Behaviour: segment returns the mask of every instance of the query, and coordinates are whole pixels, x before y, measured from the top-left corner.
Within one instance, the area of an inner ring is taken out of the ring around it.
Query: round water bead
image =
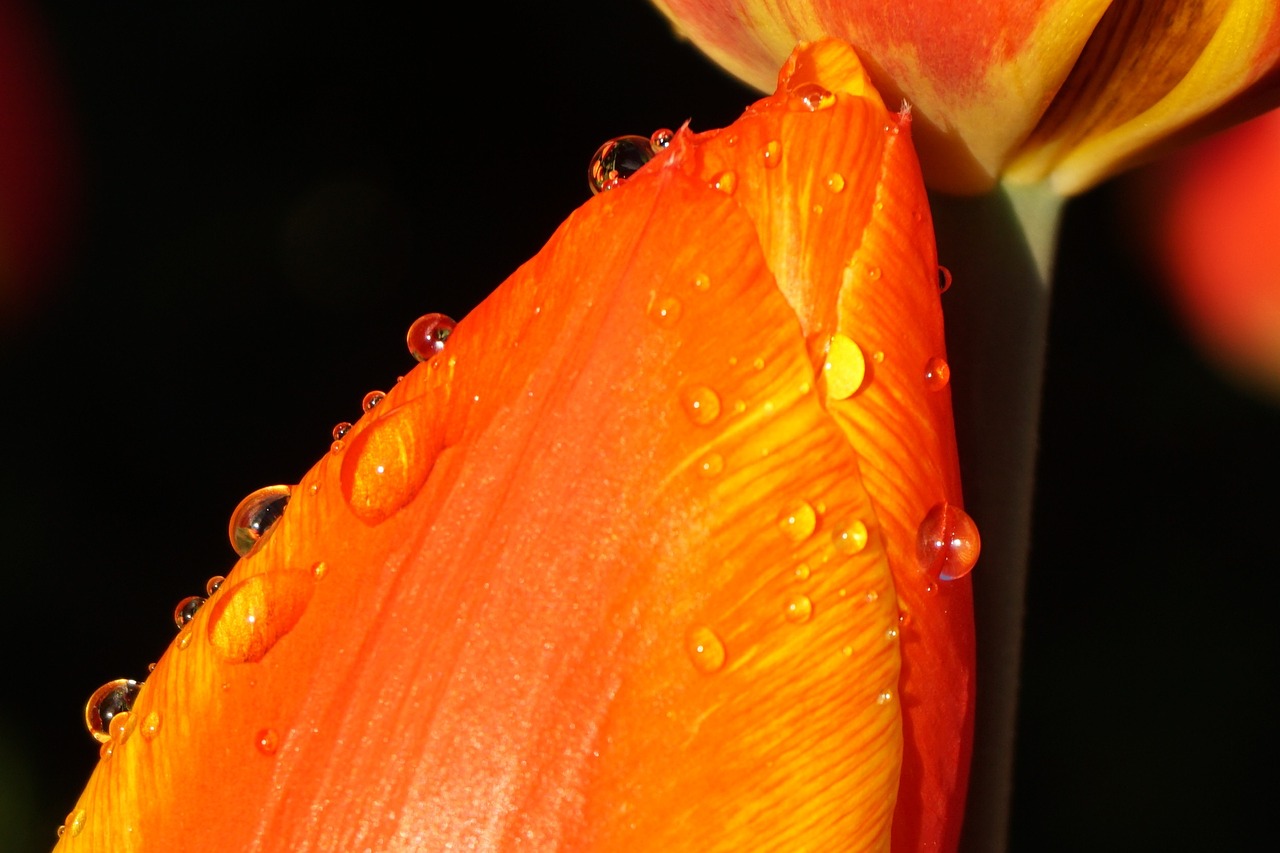
[[[443,350],[446,342],[456,326],[456,322],[448,316],[438,313],[429,313],[420,317],[411,324],[406,337],[408,349],[418,362],[426,361]]]
[[[649,139],[636,135],[627,135],[610,139],[598,148],[588,165],[588,174],[589,186],[593,194],[614,189],[645,165],[654,155],[654,147]]]
[[[85,706],[85,718],[86,726],[93,737],[104,744],[110,740],[110,725],[112,718],[121,713],[131,711],[143,684],[134,680],[121,678],[108,682],[94,691]]]
[[[176,626],[180,629],[192,620],[199,609],[203,606],[206,601],[205,597],[197,596],[188,596],[180,601],[175,608],[173,615]]]
[[[266,538],[283,513],[290,498],[291,487],[284,485],[273,485],[256,490],[241,501],[231,516],[228,532],[232,547],[239,556],[245,556],[261,541]]]

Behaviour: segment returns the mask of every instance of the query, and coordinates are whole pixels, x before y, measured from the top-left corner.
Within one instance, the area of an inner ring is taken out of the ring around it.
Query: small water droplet
[[[86,809],[80,808],[66,818],[66,828],[71,837],[76,837],[81,834],[85,826],[87,818]]]
[[[779,165],[781,161],[781,144],[776,140],[771,140],[766,143],[761,153],[763,164],[766,169],[772,169]]]
[[[730,134],[726,140],[726,146],[732,147],[736,145],[738,141],[738,138],[736,134]]]
[[[291,495],[290,486],[275,485],[259,489],[246,496],[233,511],[228,530],[229,539],[235,552],[242,557],[248,555],[258,543],[266,539],[284,512]]]
[[[883,362],[885,358],[885,353],[882,351],[875,351],[872,355],[872,359],[874,363],[879,364]]]
[[[668,147],[674,138],[674,132],[667,128],[659,128],[652,133],[650,137],[650,144],[655,152],[659,151]]]
[[[330,449],[330,453],[335,456],[341,454],[345,447],[345,442],[342,440],[336,440],[331,443]]]
[[[56,830],[56,836],[59,838],[63,837],[66,830],[66,824],[60,824]]]
[[[911,623],[911,617],[909,613],[905,612],[900,612],[899,617],[899,622],[900,628],[905,630]]]
[[[655,295],[651,302],[647,312],[648,317],[657,325],[664,328],[672,328],[678,322],[682,312],[682,304],[677,297],[670,295]]]
[[[874,281],[879,279],[882,273],[880,268],[877,266],[870,266],[867,271],[867,275],[868,279]]]
[[[801,563],[795,567],[794,572],[795,579],[802,582],[808,580],[811,574],[810,567],[805,563]]]
[[[327,575],[327,564],[323,561],[316,561],[312,566],[312,574],[315,580],[321,580]]]
[[[383,391],[374,390],[365,394],[361,404],[363,411],[368,412],[382,402],[386,395]]]
[[[879,694],[876,699],[877,704],[881,705],[885,705],[889,703],[893,700],[893,695],[892,691],[886,689]]]
[[[115,743],[109,740],[100,744],[99,751],[100,760],[108,760],[113,756],[115,748]]]
[[[709,276],[704,273],[700,273],[693,279],[693,285],[694,289],[700,292],[705,292],[710,288],[711,282]]]
[[[207,580],[206,585],[206,592],[208,596],[212,596],[220,587],[225,578],[224,576],[214,575]]]
[[[132,718],[131,711],[120,711],[113,716],[108,727],[108,735],[111,742],[118,744],[123,744],[138,724]]]
[[[717,476],[723,471],[724,465],[723,457],[719,454],[714,452],[706,455],[697,463],[696,468],[698,472],[701,476],[710,478]]]
[[[980,538],[977,526],[969,515],[956,506],[944,501],[934,506],[926,515],[919,527],[917,539],[917,553],[920,564],[927,577],[943,581],[949,581],[961,578],[969,574],[978,558],[980,550]]]
[[[812,612],[812,604],[809,598],[804,595],[795,595],[788,599],[784,612],[787,620],[793,623],[799,624],[806,622],[810,619]]]
[[[858,553],[866,547],[868,540],[868,531],[864,523],[860,521],[855,521],[850,524],[841,527],[835,530],[832,535],[832,540],[836,550],[845,555],[850,555]]]
[[[727,194],[731,195],[735,192],[737,184],[737,176],[735,171],[729,170],[718,175],[712,182],[712,186],[716,189]]]
[[[407,332],[406,341],[409,351],[417,361],[422,362],[429,360],[445,348],[446,342],[456,327],[456,322],[451,318],[441,313],[429,313],[421,316],[412,323]],[[334,435],[335,439],[341,436]]]
[[[706,673],[712,673],[721,669],[725,661],[726,655],[723,643],[713,630],[706,627],[700,627],[691,631],[687,639],[687,649],[694,666],[700,671]]]
[[[349,431],[353,427],[350,422],[343,421],[335,425],[332,430],[332,440],[337,441],[342,439]]]
[[[761,357],[756,357],[752,363],[753,368],[758,371],[763,370],[765,366],[765,360]]]
[[[845,187],[845,180],[841,174],[837,172],[833,172],[826,178],[826,184],[829,190],[834,193],[840,193]]]
[[[812,112],[829,108],[835,104],[836,96],[831,92],[817,83],[810,82],[802,84],[789,91],[788,107],[794,110],[800,110]]]
[[[206,601],[205,597],[197,596],[188,596],[180,601],[174,609],[173,616],[176,627],[180,629],[192,620],[198,611]]]
[[[938,270],[938,285],[940,294],[948,291],[952,284],[952,275],[947,267],[939,265]]]
[[[440,449],[440,436],[421,418],[414,418],[412,406],[403,406],[392,410],[368,426],[351,443],[340,470],[340,483],[344,497],[352,511],[367,525],[377,524],[394,514],[414,498],[428,478]]]
[[[926,363],[924,377],[926,387],[932,391],[937,391],[946,387],[949,383],[950,371],[948,363],[943,358],[935,357],[929,359]]]
[[[615,189],[643,167],[654,155],[654,148],[650,139],[636,135],[625,135],[608,140],[599,147],[591,159],[588,168],[588,180],[590,189],[593,194]]]
[[[93,692],[85,706],[84,715],[86,726],[90,734],[97,740],[104,743],[110,740],[110,725],[114,716],[120,713],[130,711],[142,687],[136,680],[120,678],[106,683]]]
[[[866,592],[865,599],[867,603],[873,603],[878,600],[878,593],[874,590]]]
[[[786,505],[779,515],[778,523],[783,533],[790,539],[794,541],[802,541],[810,536],[816,527],[817,517],[813,508],[807,501],[798,500]]]
[[[680,397],[682,406],[687,416],[697,425],[709,425],[717,419],[721,410],[721,404],[719,396],[711,388],[704,386],[693,386],[682,391]]]
[[[826,387],[828,397],[833,400],[844,400],[856,393],[863,384],[866,373],[865,359],[861,349],[853,340],[839,332],[828,337],[824,348],[821,375]]]
[[[847,645],[842,648],[842,654],[846,657],[851,657],[855,651],[851,645]]]
[[[148,742],[152,740],[158,735],[161,725],[161,717],[158,711],[153,710],[148,713],[141,726],[140,733],[144,740]]]
[[[233,663],[253,662],[261,659],[278,641],[292,630],[305,613],[314,589],[314,579],[311,571],[277,570],[253,576],[230,587],[215,603],[208,624],[208,637],[211,645],[223,658]]]
[[[263,755],[272,755],[277,751],[279,744],[279,737],[277,731],[271,728],[265,728],[258,731],[255,736],[255,746]]]

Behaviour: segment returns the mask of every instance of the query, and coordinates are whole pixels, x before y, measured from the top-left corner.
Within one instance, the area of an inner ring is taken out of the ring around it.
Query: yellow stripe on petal
[[[1031,183],[1046,180],[1061,194],[1074,194],[1125,168],[1142,155],[1150,156],[1161,142],[1244,92],[1280,61],[1280,10],[1272,0],[1219,0],[1203,3],[1168,0],[1162,3],[1116,4],[1106,15],[1057,101],[1006,171],[1010,182]]]

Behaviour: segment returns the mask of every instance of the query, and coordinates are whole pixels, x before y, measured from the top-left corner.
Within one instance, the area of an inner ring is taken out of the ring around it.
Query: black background
[[[586,198],[585,161],[604,138],[692,121],[698,130],[728,124],[756,96],[718,72],[641,0],[619,3],[449,7],[447,17],[354,4],[43,3],[41,9],[69,103],[80,160],[80,220],[55,291],[0,347],[4,434],[2,643],[12,678],[0,712],[0,850],[46,850],[98,757],[80,719],[85,697],[106,679],[142,676],[172,638],[172,606],[233,565],[225,524],[238,499],[262,484],[295,481],[327,447],[334,422],[355,419],[363,393],[390,385],[412,366],[402,336],[412,318],[431,310],[460,317],[542,244],[562,218]],[[1107,185],[1068,206],[1055,290],[1032,564],[1012,841],[1013,850],[1240,850],[1271,824],[1277,752],[1276,594],[1280,411],[1229,386],[1191,350],[1165,304],[1157,277],[1135,248],[1123,183]]]

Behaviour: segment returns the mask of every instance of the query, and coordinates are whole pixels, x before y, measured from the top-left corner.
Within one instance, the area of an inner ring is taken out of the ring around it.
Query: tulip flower
[[[432,319],[424,361],[368,410],[296,486],[257,494],[233,524],[243,557],[202,607],[183,607],[184,627],[136,696],[102,728],[102,759],[62,830],[58,850],[300,850],[577,849],[620,850],[883,849],[953,847],[964,794],[973,694],[969,579],[978,541],[961,499],[930,215],[913,149],[911,112],[887,110],[847,45],[827,40],[799,50],[784,66],[777,91],[723,131],[679,131],[648,164],[572,214],[540,252],[446,335]]]
[[[1052,0],[1036,4],[1008,0],[967,6],[961,15],[948,0],[903,0],[890,4],[848,2],[745,3],[728,0],[653,0],[683,33],[725,69],[758,88],[767,88],[774,68],[795,42],[834,35],[857,47],[877,87],[887,96],[908,98],[918,116],[917,139],[929,184],[948,192],[979,192],[991,188],[1002,175],[1019,184],[1045,182],[1063,196],[1084,190],[1200,121],[1199,133],[1275,99],[1274,79],[1264,91],[1249,91],[1271,74],[1280,58],[1280,11],[1271,0],[1239,0],[1209,4],[1181,2],[1113,3],[1108,0]],[[1232,108],[1225,116],[1212,115],[1227,104]]]

